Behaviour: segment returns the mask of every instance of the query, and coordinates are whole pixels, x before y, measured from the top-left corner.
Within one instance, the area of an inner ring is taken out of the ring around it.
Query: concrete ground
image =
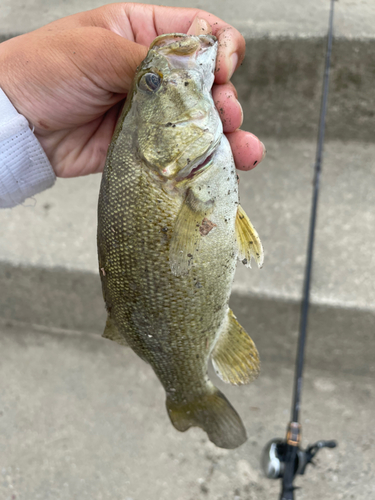
[[[240,177],[241,202],[259,232],[265,248],[265,265],[261,271],[240,269],[234,283],[231,306],[258,346],[263,367],[259,379],[248,387],[227,387],[210,374],[241,414],[249,436],[247,443],[233,452],[215,448],[198,428],[181,435],[171,426],[165,408],[163,391],[150,368],[130,351],[100,337],[106,319],[96,264],[96,207],[100,176],[58,181],[56,186],[15,209],[0,211],[0,500],[269,500],[278,498],[280,483],[264,478],[260,466],[260,453],[269,439],[284,436],[289,417],[309,214],[329,4],[328,0],[237,0],[192,0],[188,6],[209,10],[238,28],[247,39],[247,58],[233,79],[246,115],[243,128],[253,131],[266,143],[268,155],[260,167]],[[316,239],[312,297],[302,409],[303,446],[321,439],[337,439],[339,448],[321,451],[312,467],[298,481],[297,500],[342,499],[368,500],[375,497],[374,379],[375,323],[374,289],[375,259],[374,173],[375,89],[374,81],[375,5],[372,0],[335,2],[335,32],[323,170]],[[0,5],[0,41],[31,30],[65,15],[100,6],[101,0],[1,0]],[[168,5],[181,6],[181,0],[169,0]]]
[[[279,482],[266,479],[260,469],[260,457],[264,444],[274,437],[283,437],[289,416],[292,376],[292,367],[289,359],[275,360],[273,345],[262,342],[262,375],[249,387],[231,388],[217,382],[242,416],[248,433],[249,440],[237,450],[229,451],[216,448],[199,429],[192,429],[185,433],[179,433],[171,426],[164,406],[164,392],[150,368],[127,349],[92,334],[76,334],[4,325],[0,329],[1,362],[0,367],[0,494],[1,500],[69,500],[73,499],[92,500],[267,500],[278,498]],[[329,363],[320,361],[307,367],[304,387],[302,421],[304,445],[320,439],[336,439],[340,446],[333,450],[322,450],[316,459],[316,467],[310,466],[306,475],[295,482],[303,488],[296,493],[299,500],[342,499],[368,500],[375,496],[375,467],[374,436],[371,431],[375,406],[373,374],[366,369],[355,373],[332,369]],[[266,324],[253,335],[256,341],[270,326],[267,315],[262,319]],[[339,350],[330,352],[333,367],[340,356]]]

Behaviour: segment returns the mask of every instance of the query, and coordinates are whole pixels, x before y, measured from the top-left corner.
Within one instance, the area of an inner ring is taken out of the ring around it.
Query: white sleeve
[[[26,199],[50,187],[54,184],[56,177],[47,157],[36,137],[30,129],[27,119],[18,113],[0,87],[0,208],[11,208],[21,203]]]

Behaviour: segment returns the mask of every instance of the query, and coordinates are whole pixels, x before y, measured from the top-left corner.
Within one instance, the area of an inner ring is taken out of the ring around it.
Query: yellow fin
[[[228,308],[228,315],[224,322],[220,336],[212,352],[212,362],[217,375],[225,382],[235,385],[246,384],[258,377],[260,365],[258,352],[254,343],[250,337],[238,322],[232,311]]]
[[[190,188],[187,193],[186,197],[174,224],[173,231],[170,243],[169,258],[172,273],[177,276],[187,274],[193,265],[196,252],[199,251],[199,245],[201,237],[207,235],[216,225],[209,221],[206,216],[212,211],[214,201],[210,200],[203,201]]]
[[[109,314],[108,313],[106,325],[102,337],[109,339],[116,342],[121,345],[125,346],[129,346],[126,340],[122,334],[119,331],[117,327],[114,323]]]
[[[229,449],[233,449],[243,444],[247,440],[246,431],[239,415],[226,398],[217,388],[211,384],[212,390],[190,402],[182,404],[175,403],[168,397],[166,403],[168,413],[172,423],[177,430],[183,432],[194,426],[202,428],[207,434],[210,440],[218,447]]]
[[[238,257],[246,267],[251,267],[251,258],[253,257],[256,261],[259,268],[263,267],[264,255],[262,244],[257,232],[251,223],[248,217],[240,205],[238,205],[236,217],[236,234],[239,251]]]

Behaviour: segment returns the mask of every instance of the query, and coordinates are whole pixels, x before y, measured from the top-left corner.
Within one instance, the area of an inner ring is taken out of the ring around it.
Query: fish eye
[[[141,78],[138,85],[140,89],[141,89],[148,92],[156,92],[159,88],[161,84],[161,78],[158,74],[154,73],[145,73]]]

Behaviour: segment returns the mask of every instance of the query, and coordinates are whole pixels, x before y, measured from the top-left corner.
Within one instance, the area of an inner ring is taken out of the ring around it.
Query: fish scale
[[[150,364],[166,391],[168,412],[174,426],[182,432],[195,425],[203,428],[216,445],[228,448],[239,446],[247,438],[241,419],[225,397],[207,377],[207,365],[211,355],[218,374],[232,383],[247,383],[258,371],[257,351],[251,340],[236,321],[228,307],[228,303],[237,257],[241,253],[238,224],[246,224],[247,216],[239,217],[238,186],[232,154],[210,93],[213,77],[206,83],[207,63],[213,71],[212,53],[216,58],[217,43],[213,37],[188,37],[184,35],[172,35],[184,38],[183,55],[179,53],[180,48],[168,35],[157,38],[142,65],[138,68],[133,87],[117,125],[109,150],[102,180],[98,206],[98,247],[100,275],[108,316],[104,337],[129,345],[139,356]],[[147,76],[158,62],[163,71],[161,78],[159,69],[151,81]],[[179,57],[177,67],[175,58],[168,60],[168,42]],[[150,127],[154,130],[149,142],[144,139]],[[183,68],[182,57],[187,59],[189,69]],[[154,148],[155,137],[159,137],[158,148]],[[227,340],[234,335],[235,343]],[[190,72],[189,85],[185,85]],[[179,99],[172,99],[177,92]]]
[[[213,338],[224,316],[225,310],[219,316],[214,310],[223,309],[228,299],[228,282],[232,281],[232,275],[220,276],[221,267],[217,266],[206,274],[198,269],[209,260],[218,261],[222,259],[222,249],[217,244],[217,238],[199,250],[195,269],[184,279],[171,274],[168,256],[169,252],[169,240],[182,200],[165,196],[163,190],[149,181],[147,174],[134,158],[125,166],[126,174],[121,178],[115,175],[113,179],[103,176],[103,182],[108,185],[109,198],[114,201],[121,200],[122,210],[114,213],[111,203],[104,204],[99,201],[101,223],[107,228],[104,235],[106,254],[100,261],[100,268],[105,268],[106,296],[107,303],[121,325],[126,325],[126,335],[133,333],[132,339],[128,339],[131,346],[141,357],[146,345],[150,346],[154,343],[173,356],[177,372],[182,375],[185,364],[184,352],[190,353],[194,373],[197,367],[196,356],[202,357],[200,373],[206,372],[207,363],[202,354],[206,351],[208,324]],[[166,331],[177,335],[178,347],[168,336]],[[163,364],[156,359],[157,373],[162,370]],[[170,377],[171,381],[164,382],[176,386],[176,376]],[[197,279],[202,284],[201,289],[195,286]],[[235,249],[233,237],[230,252]],[[157,198],[162,199],[162,203],[154,203]],[[232,232],[234,237],[234,210]],[[168,359],[169,374],[172,368]],[[227,225],[218,224],[227,230]],[[139,184],[135,181],[139,175]],[[162,231],[167,226],[168,232]],[[213,344],[210,338],[209,347]],[[159,323],[162,328],[158,331]]]

